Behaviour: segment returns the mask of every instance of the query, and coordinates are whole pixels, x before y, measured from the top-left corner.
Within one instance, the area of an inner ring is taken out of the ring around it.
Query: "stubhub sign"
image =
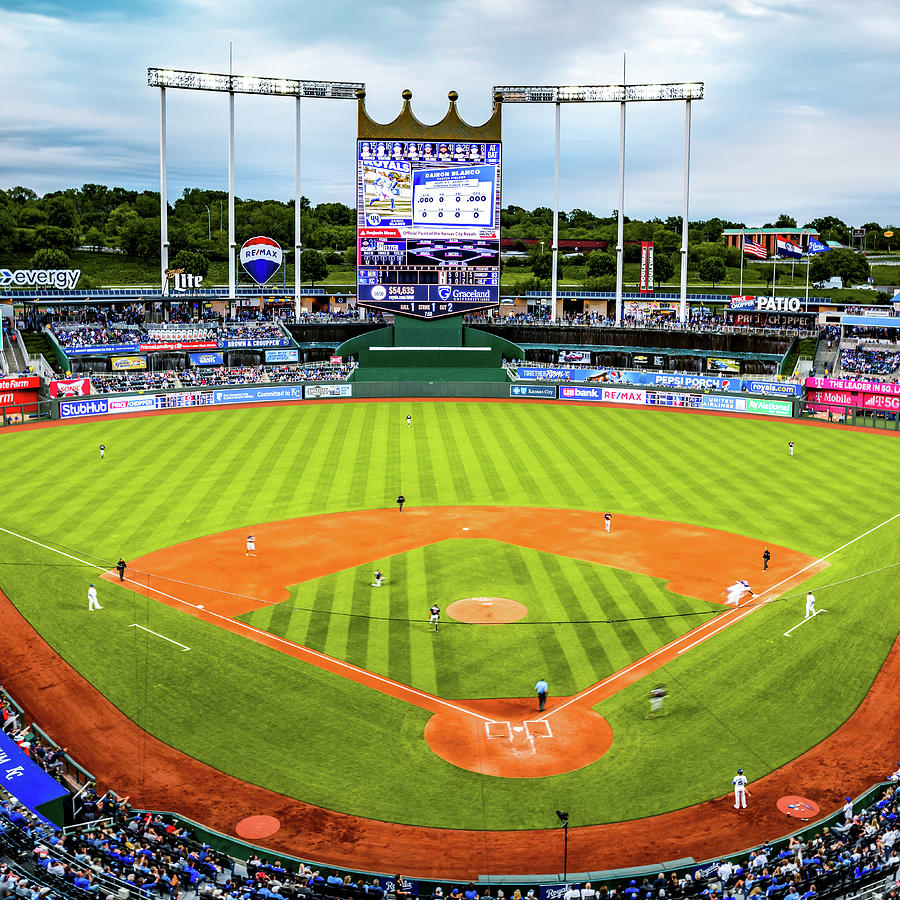
[[[73,418],[108,414],[109,410],[109,400],[104,398],[102,399],[73,401],[63,402],[60,403],[60,418]]]

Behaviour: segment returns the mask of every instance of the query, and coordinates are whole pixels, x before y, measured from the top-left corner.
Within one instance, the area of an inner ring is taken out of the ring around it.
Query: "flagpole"
[[[744,234],[744,230],[741,228],[740,237],[740,249],[741,253],[740,270],[740,280],[739,295],[743,295],[743,270],[745,249]]]
[[[809,295],[809,285],[810,263],[810,259],[809,232],[805,232],[807,235],[807,256],[806,277],[805,300],[805,310],[808,311]]]
[[[776,295],[776,266],[778,254],[778,234],[776,233],[774,244],[773,263],[772,299],[774,300]]]

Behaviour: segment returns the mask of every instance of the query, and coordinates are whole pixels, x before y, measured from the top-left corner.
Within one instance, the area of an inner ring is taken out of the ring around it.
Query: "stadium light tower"
[[[627,103],[641,101],[682,101],[686,102],[683,213],[681,259],[680,314],[682,320],[686,319],[687,260],[690,145],[690,119],[691,101],[703,99],[704,83],[625,84],[623,71],[623,84],[567,86],[495,86],[492,91],[501,95],[504,103],[554,103],[556,108],[555,125],[555,154],[551,298],[552,320],[556,322],[558,238],[558,195],[560,136],[560,107],[562,103],[615,102],[620,104],[620,140],[618,226],[617,232],[616,323],[622,323],[622,295],[624,235],[625,112]]]
[[[303,97],[356,101],[356,91],[365,87],[364,83],[327,81],[314,81],[299,79],[226,74],[204,73],[191,71],[148,68],[148,86],[160,88],[160,178],[161,210],[161,275],[163,292],[165,292],[168,252],[166,178],[166,88],[219,92],[228,94],[228,237],[229,259],[229,301],[236,298],[236,251],[234,205],[234,95],[237,93],[295,97],[295,201],[294,224],[295,280],[295,318],[299,319],[301,287],[301,101]]]

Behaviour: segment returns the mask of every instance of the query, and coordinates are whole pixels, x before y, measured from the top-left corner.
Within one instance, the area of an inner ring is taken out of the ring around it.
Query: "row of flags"
[[[799,244],[781,235],[776,235],[776,255],[796,259],[802,259],[802,250]],[[764,245],[744,235],[743,240],[743,250],[745,254],[765,260],[769,255]],[[808,240],[808,254],[815,255],[832,249],[809,235]]]

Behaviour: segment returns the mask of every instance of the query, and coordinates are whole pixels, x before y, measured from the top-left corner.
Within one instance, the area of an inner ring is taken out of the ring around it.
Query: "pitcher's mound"
[[[525,617],[528,612],[527,606],[512,599],[493,597],[473,597],[459,600],[452,603],[446,609],[447,615],[461,622],[473,624],[501,624],[515,622]]]

